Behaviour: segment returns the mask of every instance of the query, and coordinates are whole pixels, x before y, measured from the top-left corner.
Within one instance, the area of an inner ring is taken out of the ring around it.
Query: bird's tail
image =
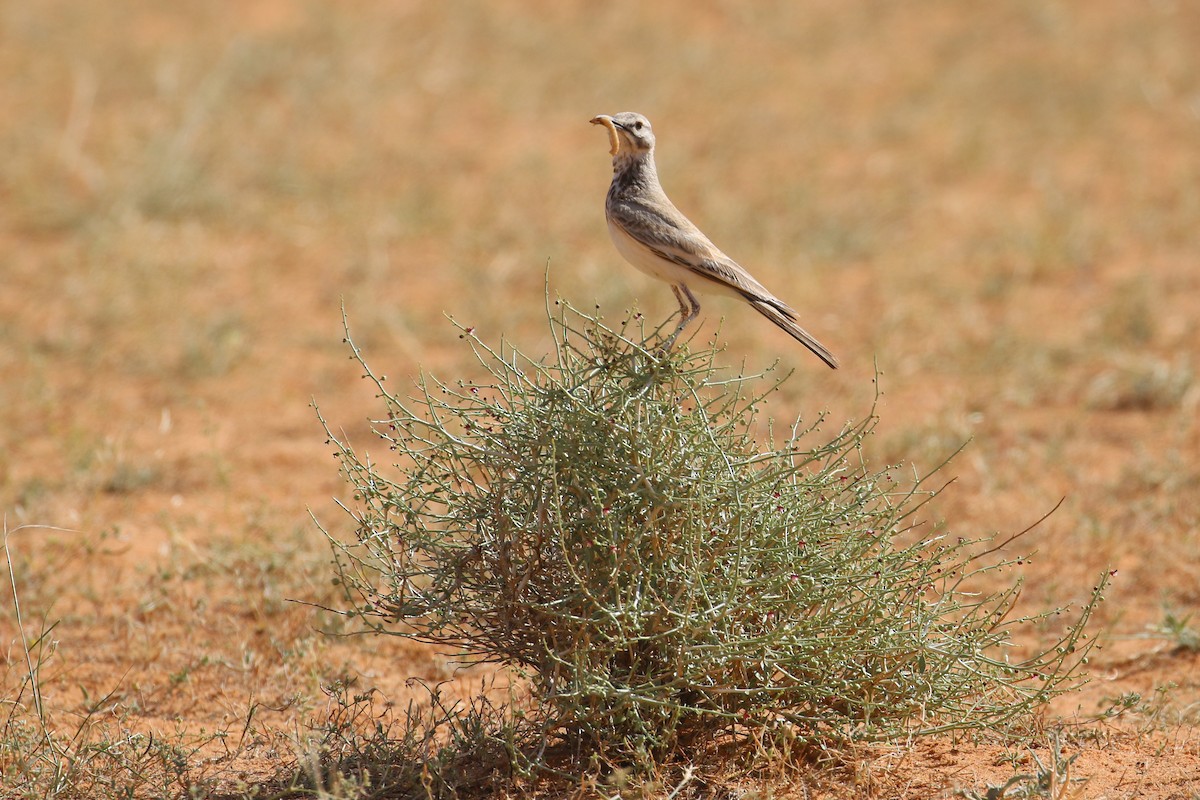
[[[822,360],[831,368],[836,369],[839,363],[835,356],[823,345],[810,334],[796,323],[794,314],[790,313],[790,309],[784,309],[765,300],[751,297],[746,298],[756,310],[805,346]]]

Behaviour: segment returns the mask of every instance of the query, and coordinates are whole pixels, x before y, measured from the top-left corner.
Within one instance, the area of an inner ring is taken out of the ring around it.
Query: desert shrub
[[[824,420],[790,426],[781,437],[759,415],[764,401],[780,384],[764,375],[741,376],[717,366],[719,347],[683,346],[668,355],[658,352],[637,314],[614,327],[560,304],[549,315],[555,349],[537,360],[504,343],[492,348],[467,327],[459,330],[477,358],[483,380],[442,381],[422,376],[410,398],[392,393],[352,346],[387,411],[374,427],[388,455],[387,464],[329,433],[353,493],[354,538],[334,541],[338,574],[354,614],[370,630],[432,643],[461,660],[503,663],[528,683],[525,705],[508,718],[537,728],[538,738],[581,756],[652,759],[679,746],[768,729],[808,743],[886,740],[941,731],[1003,727],[1075,683],[1088,645],[1082,629],[1103,586],[1054,644],[1017,662],[1004,655],[1016,627],[1058,612],[1021,617],[1012,612],[1021,585],[997,575],[1008,564],[997,541],[914,529],[914,513],[932,493],[898,468],[873,469],[862,455],[875,415],[824,435]]]

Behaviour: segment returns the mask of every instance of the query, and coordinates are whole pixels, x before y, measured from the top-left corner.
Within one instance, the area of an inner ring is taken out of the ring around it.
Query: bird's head
[[[623,150],[632,155],[648,153],[654,151],[655,139],[649,120],[643,115],[633,112],[622,112],[613,116],[599,115],[590,120],[591,123],[606,126],[610,136],[611,153],[614,157]]]

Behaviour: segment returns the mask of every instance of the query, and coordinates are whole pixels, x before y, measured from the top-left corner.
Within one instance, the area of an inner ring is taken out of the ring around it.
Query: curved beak
[[[618,125],[611,116],[602,114],[594,117],[590,120],[590,123],[604,126],[608,132],[610,141],[610,155],[616,156],[620,148],[620,138],[617,132],[617,127],[624,127]]]

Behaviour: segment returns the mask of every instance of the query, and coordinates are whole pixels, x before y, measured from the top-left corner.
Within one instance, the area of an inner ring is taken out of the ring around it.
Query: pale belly
[[[685,285],[697,292],[711,294],[723,294],[740,297],[740,292],[724,283],[704,278],[696,272],[679,264],[660,258],[641,245],[617,226],[609,221],[608,230],[616,248],[623,258],[639,270],[659,280],[675,285]]]

